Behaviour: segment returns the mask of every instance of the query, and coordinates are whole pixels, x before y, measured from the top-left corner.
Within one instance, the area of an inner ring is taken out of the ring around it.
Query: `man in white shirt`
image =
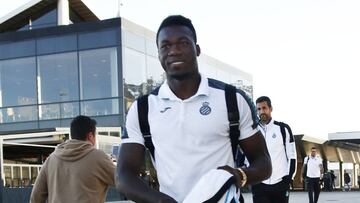
[[[317,203],[318,201],[319,196],[320,192],[320,179],[322,179],[323,175],[323,168],[322,159],[318,156],[316,155],[317,151],[316,147],[312,147],[311,150],[311,155],[304,158],[304,162],[302,169],[302,174],[306,173],[306,181],[308,192],[309,199],[309,203]],[[302,177],[300,181],[304,181]]]
[[[197,59],[200,54],[200,47],[197,43],[195,30],[190,20],[182,16],[177,15],[167,17],[161,24],[157,33],[157,44],[160,62],[166,74],[167,81],[148,96],[148,124],[151,130],[152,143],[155,149],[153,158],[160,186],[160,191],[153,190],[146,185],[137,176],[144,160],[145,148],[145,140],[141,132],[138,113],[140,108],[137,107],[139,99],[132,105],[127,115],[126,132],[122,137],[122,143],[119,154],[117,173],[117,187],[127,198],[137,202],[171,203],[178,202],[183,202],[186,196],[204,174],[214,169],[223,169],[234,175],[237,187],[259,182],[267,178],[271,172],[271,164],[264,139],[260,132],[256,129],[257,121],[254,106],[247,96],[237,89],[236,97],[239,113],[239,126],[240,136],[238,141],[250,163],[250,167],[245,169],[235,169],[229,133],[230,130],[224,91],[225,83],[207,78],[199,73]]]
[[[271,159],[273,169],[270,177],[258,184],[252,186],[253,200],[254,203],[288,203],[289,195],[290,184],[295,174],[296,168],[296,154],[295,139],[289,126],[282,122],[275,121],[271,115],[273,109],[270,98],[266,96],[261,96],[256,101],[257,113],[260,119],[260,123],[258,128],[262,133],[266,142]]]

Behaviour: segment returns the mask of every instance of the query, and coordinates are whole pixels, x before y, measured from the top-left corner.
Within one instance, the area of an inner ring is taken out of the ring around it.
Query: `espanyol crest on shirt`
[[[199,112],[203,115],[209,115],[211,112],[211,108],[209,106],[209,102],[203,102],[202,106],[199,110]]]

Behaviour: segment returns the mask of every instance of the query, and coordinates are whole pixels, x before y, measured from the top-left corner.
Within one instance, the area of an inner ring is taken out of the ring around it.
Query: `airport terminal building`
[[[86,115],[95,119],[98,124],[98,132],[97,147],[111,154],[114,145],[120,144],[121,128],[124,123],[126,113],[131,104],[137,97],[147,93],[165,81],[165,76],[162,68],[158,60],[154,32],[122,18],[117,18],[101,20],[80,0],[33,0],[0,19],[0,156],[1,175],[4,187],[25,187],[33,183],[44,160],[53,150],[56,145],[71,137],[69,131],[69,125],[72,119],[78,115]],[[242,89],[251,97],[253,93],[252,75],[203,54],[199,58],[199,65],[200,71],[210,77],[230,83]]]

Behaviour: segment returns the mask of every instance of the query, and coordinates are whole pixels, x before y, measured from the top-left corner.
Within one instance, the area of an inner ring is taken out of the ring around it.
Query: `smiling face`
[[[168,79],[173,79],[180,80],[185,79],[194,75],[194,74],[198,74],[197,58],[200,54],[200,47],[195,44],[194,40],[193,35],[190,29],[185,26],[177,25],[162,28],[159,33],[158,38],[158,47],[159,59],[162,66],[166,73]]]

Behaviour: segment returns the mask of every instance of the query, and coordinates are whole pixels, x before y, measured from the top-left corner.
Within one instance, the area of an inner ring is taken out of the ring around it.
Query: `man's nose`
[[[169,57],[170,56],[181,54],[181,49],[178,44],[174,43],[175,44],[172,44],[168,53]]]

